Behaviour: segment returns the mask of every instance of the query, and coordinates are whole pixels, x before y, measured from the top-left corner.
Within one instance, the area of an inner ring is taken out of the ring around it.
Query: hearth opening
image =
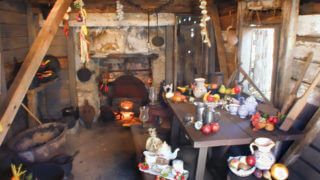
[[[123,126],[129,126],[142,123],[139,119],[139,109],[140,107],[149,103],[148,90],[152,85],[152,75],[151,60],[155,59],[159,56],[155,54],[111,54],[106,57],[99,58],[100,72],[99,88],[100,94],[100,101],[103,106],[105,104],[112,109],[116,121]]]

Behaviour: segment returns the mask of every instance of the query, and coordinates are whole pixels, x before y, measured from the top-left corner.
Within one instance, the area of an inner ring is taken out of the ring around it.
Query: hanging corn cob
[[[90,42],[88,40],[88,30],[86,25],[86,21],[87,15],[86,11],[83,7],[84,5],[83,0],[75,0],[74,3],[75,8],[79,9],[77,21],[82,23],[79,35],[80,41],[80,58],[82,63],[87,63],[89,60],[89,46]]]

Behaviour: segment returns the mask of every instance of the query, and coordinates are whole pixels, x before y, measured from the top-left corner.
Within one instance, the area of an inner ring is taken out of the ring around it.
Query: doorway
[[[242,29],[241,51],[240,58],[241,66],[250,77],[265,96],[266,96],[271,102],[273,98],[275,73],[277,61],[277,53],[278,55],[277,46],[278,28],[274,27],[246,27]],[[245,81],[243,83],[243,92],[249,94],[253,94],[257,98],[262,100],[262,98],[249,82]],[[244,78],[240,73],[240,80]]]

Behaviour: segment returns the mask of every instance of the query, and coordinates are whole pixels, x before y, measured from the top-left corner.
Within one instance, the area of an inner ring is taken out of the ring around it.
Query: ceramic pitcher
[[[251,153],[255,156],[256,162],[255,167],[261,170],[269,170],[271,167],[275,162],[275,157],[271,150],[275,145],[275,144],[271,139],[262,137],[260,138],[256,138],[250,145],[250,149]],[[257,148],[257,150],[254,150],[254,146],[258,147]]]
[[[196,98],[201,98],[206,94],[207,90],[205,86],[205,79],[203,78],[196,78],[195,80],[195,84],[194,88],[193,93],[195,97]]]

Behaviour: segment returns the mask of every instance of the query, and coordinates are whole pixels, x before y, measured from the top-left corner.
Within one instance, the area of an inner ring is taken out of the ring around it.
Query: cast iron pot
[[[65,124],[61,123],[47,123],[28,129],[22,132],[13,138],[9,143],[9,147],[12,151],[16,153],[19,158],[23,161],[23,163],[29,164],[34,163],[46,162],[55,156],[64,152],[64,147],[66,140],[66,132],[67,128]]]
[[[31,167],[27,169],[28,171],[26,172],[31,173],[34,179],[43,180],[63,180],[64,178],[65,173],[63,169],[63,168],[58,165],[49,163],[46,163],[42,164],[38,164]]]

